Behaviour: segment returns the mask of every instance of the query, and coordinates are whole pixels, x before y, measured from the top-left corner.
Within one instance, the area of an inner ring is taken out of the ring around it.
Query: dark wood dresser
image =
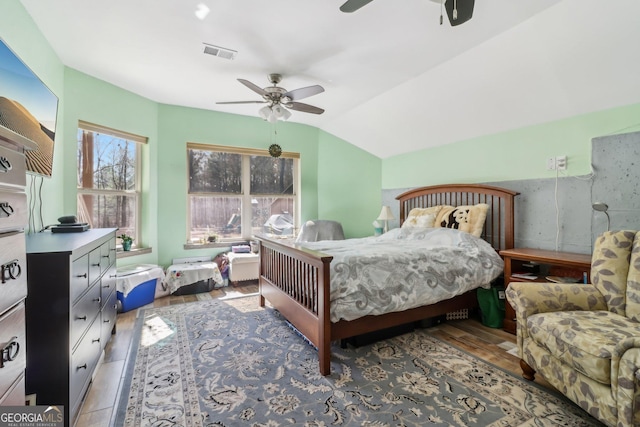
[[[25,320],[25,298],[27,294],[27,269],[25,250],[25,228],[28,222],[28,210],[25,190],[26,182],[26,166],[23,146],[0,140],[0,316],[0,406],[20,406],[25,404],[25,375],[26,355]]]
[[[29,295],[26,301],[27,353],[26,384],[26,394],[36,394],[37,405],[65,405],[65,426],[73,426],[104,348],[114,331],[117,311],[116,280],[116,229],[92,229],[83,232],[65,233],[53,233],[49,231],[28,235],[26,241]]]

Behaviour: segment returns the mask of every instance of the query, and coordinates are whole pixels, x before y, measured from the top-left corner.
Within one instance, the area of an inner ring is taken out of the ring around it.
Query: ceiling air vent
[[[206,54],[215,56],[230,60],[235,59],[237,52],[233,50],[217,46],[204,43],[204,53]]]

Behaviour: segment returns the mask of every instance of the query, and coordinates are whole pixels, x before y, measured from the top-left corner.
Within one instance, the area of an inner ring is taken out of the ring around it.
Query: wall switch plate
[[[555,170],[556,168],[556,159],[555,157],[551,157],[547,159],[547,170]]]

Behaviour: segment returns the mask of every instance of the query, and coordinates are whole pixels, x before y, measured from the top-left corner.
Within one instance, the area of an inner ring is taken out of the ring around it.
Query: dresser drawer
[[[23,232],[13,232],[0,235],[0,314],[27,296],[27,277],[25,247],[25,237]]]
[[[71,356],[71,364],[69,367],[69,375],[70,381],[69,388],[70,392],[69,397],[69,401],[73,407],[77,405],[93,372],[99,358],[102,349],[100,342],[101,322],[98,316]]]
[[[25,390],[25,377],[23,373],[20,378],[15,384],[4,396],[0,395],[0,406],[24,406],[26,401]]]
[[[25,187],[26,183],[26,166],[24,154],[12,150],[2,146],[0,146],[0,184],[18,187]]]
[[[27,203],[26,194],[22,192],[0,191],[0,233],[4,230],[23,229],[26,225],[28,220]]]
[[[101,341],[103,348],[109,340],[114,327],[116,322],[117,312],[117,296],[115,290],[106,298],[106,303],[103,308],[101,312],[101,319],[102,323],[101,328]]]
[[[25,312],[25,307],[23,302],[22,302],[10,310],[0,317],[0,350],[9,347],[8,354],[12,360],[5,360],[1,362],[0,375],[0,397],[5,396],[16,383],[20,377],[24,372],[26,365],[26,353]],[[22,397],[24,400],[24,385],[22,388]]]
[[[73,302],[89,287],[89,255],[87,254],[72,262],[70,284],[70,300]]]
[[[107,303],[107,299],[112,292],[115,292],[116,288],[117,280],[117,270],[115,264],[108,269],[102,277],[100,285],[101,285],[101,290],[102,304],[101,309]]]
[[[70,319],[71,335],[70,342],[72,348],[75,347],[77,342],[87,328],[93,321],[96,317],[100,308],[100,288],[97,283],[96,285],[92,286],[88,292],[80,298],[77,303],[72,306]]]
[[[100,276],[102,272],[102,265],[101,260],[102,254],[101,247],[97,247],[96,249],[92,250],[89,254],[89,285],[93,284]]]

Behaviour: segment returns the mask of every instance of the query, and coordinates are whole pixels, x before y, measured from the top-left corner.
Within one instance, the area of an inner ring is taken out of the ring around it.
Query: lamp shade
[[[379,215],[378,220],[391,220],[395,219],[392,212],[390,207],[388,206],[383,206]]]

